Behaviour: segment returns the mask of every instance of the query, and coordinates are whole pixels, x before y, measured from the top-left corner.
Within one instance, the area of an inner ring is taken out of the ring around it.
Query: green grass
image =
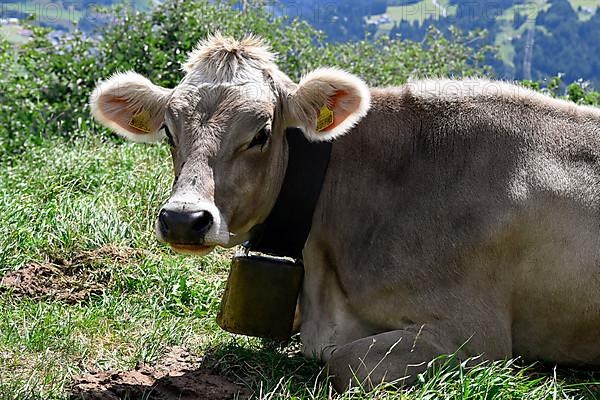
[[[171,176],[168,152],[165,146],[147,146],[88,139],[69,144],[59,141],[28,149],[26,153],[0,164],[0,276],[34,261],[73,264],[88,272],[86,280],[102,282],[103,290],[80,302],[67,302],[48,297],[19,296],[9,291],[0,292],[0,399],[66,399],[73,375],[90,370],[127,370],[140,362],[153,363],[173,345],[184,346],[208,359],[216,371],[250,388],[258,399],[328,399],[331,391],[320,366],[301,357],[297,340],[284,347],[258,340],[231,335],[220,330],[214,321],[227,272],[229,253],[222,251],[203,258],[177,256],[154,239],[153,223],[157,210],[168,194]],[[346,399],[372,398],[383,399],[501,399],[600,398],[592,385],[581,382],[600,382],[597,376],[589,373],[560,371],[556,378],[551,367],[525,368],[512,360],[471,368],[448,368],[432,371],[430,377],[412,389],[400,390],[382,387],[368,395],[359,390],[333,398]]]
[[[79,255],[100,248],[117,248],[124,259],[113,259],[110,253],[86,258],[85,268],[102,270],[111,277],[103,293],[94,297],[85,305],[46,300],[18,299],[8,293],[0,293],[0,354],[4,355],[0,361],[0,395],[17,399],[25,397],[62,398],[71,376],[81,370],[80,365],[94,365],[101,368],[127,368],[141,361],[153,361],[167,346],[179,343],[201,344],[217,331],[213,318],[226,272],[226,259],[219,254],[201,259],[179,257],[155,242],[152,232],[153,216],[167,192],[170,174],[166,148],[80,142],[69,148],[60,142],[44,148],[35,148],[2,168],[0,180],[0,275],[32,261],[76,260]],[[150,249],[142,257],[134,248]]]

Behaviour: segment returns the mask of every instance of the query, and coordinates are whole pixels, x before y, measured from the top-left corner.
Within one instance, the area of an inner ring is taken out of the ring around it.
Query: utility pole
[[[527,33],[524,52],[523,67],[523,78],[527,80],[532,80],[532,66],[533,48],[535,40],[535,21],[529,22],[529,27]]]

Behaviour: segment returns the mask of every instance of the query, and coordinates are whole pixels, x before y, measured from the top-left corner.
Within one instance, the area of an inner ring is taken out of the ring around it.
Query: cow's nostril
[[[169,228],[169,213],[168,211],[163,209],[159,213],[159,221],[161,229],[164,232],[168,232]]]
[[[202,211],[195,213],[194,218],[192,229],[197,232],[204,234],[209,230],[213,223],[213,217],[210,212],[206,211]]]

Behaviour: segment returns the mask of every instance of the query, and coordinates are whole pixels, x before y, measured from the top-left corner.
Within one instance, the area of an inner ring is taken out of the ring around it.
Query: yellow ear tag
[[[150,113],[145,110],[141,110],[132,117],[128,124],[130,126],[142,132],[146,133],[150,133]]]
[[[334,112],[326,105],[321,108],[317,119],[317,123],[316,132],[320,132],[324,130],[333,124],[334,120]]]

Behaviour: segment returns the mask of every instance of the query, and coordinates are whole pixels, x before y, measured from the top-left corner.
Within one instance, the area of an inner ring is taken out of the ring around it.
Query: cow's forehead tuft
[[[190,54],[187,61],[182,67],[187,74],[196,73],[202,75],[204,80],[210,82],[231,82],[248,74],[252,70],[265,70],[274,64],[274,56],[267,45],[259,38],[251,35],[239,40],[215,34],[200,42]]]

